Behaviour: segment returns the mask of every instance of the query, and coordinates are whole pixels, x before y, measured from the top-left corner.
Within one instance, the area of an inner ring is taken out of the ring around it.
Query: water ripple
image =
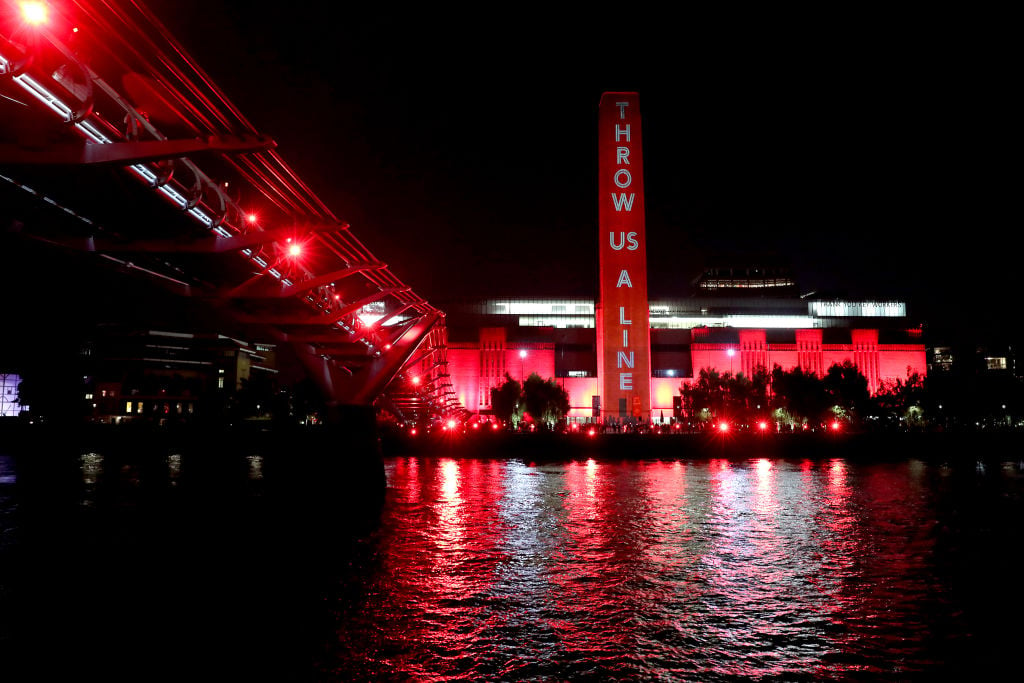
[[[927,477],[949,474],[918,462],[853,466],[844,461],[572,462],[536,466],[517,461],[400,458],[388,461],[389,501],[375,547],[379,590],[367,591],[357,613],[340,613],[337,634],[345,649],[328,643],[322,667],[351,677],[370,670],[377,680],[707,680],[902,680],[939,669],[944,645],[963,638],[936,553],[940,511]]]

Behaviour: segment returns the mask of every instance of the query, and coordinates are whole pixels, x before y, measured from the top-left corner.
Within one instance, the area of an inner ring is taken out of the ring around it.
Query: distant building
[[[90,374],[85,377],[82,390],[87,413],[93,421],[117,423],[136,420],[165,421],[190,421],[218,403],[219,398],[234,392],[260,374],[273,375],[277,373],[275,348],[271,345],[257,344],[220,335],[187,333],[170,331],[109,328],[95,338],[85,354],[90,357]]]
[[[776,364],[787,371],[798,366],[821,377],[831,365],[851,360],[866,377],[872,394],[885,384],[915,372],[926,376],[928,367],[921,326],[909,320],[904,301],[859,301],[801,298],[792,279],[783,272],[758,269],[711,269],[695,282],[698,295],[691,298],[650,301],[650,413],[639,416],[645,421],[670,421],[682,386],[693,382],[703,368],[750,375],[760,366],[770,371]],[[570,396],[570,421],[627,420],[634,416],[626,406],[606,406],[601,398],[596,323],[597,303],[591,299],[498,299],[448,303],[449,371],[457,397],[469,411],[486,415],[490,410],[490,390],[502,384],[506,373],[519,382],[534,372],[563,386]]]

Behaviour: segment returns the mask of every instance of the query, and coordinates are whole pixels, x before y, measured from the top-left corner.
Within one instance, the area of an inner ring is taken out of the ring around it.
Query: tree
[[[867,378],[860,372],[857,366],[848,359],[841,364],[833,364],[828,370],[824,378],[824,387],[834,406],[840,408],[844,415],[859,418],[867,413],[870,403],[870,395]]]
[[[681,387],[682,403],[689,415],[701,420],[723,416],[727,416],[734,420],[747,420],[754,416],[760,407],[766,408],[768,404],[767,392],[768,374],[764,366],[758,366],[750,377],[741,372],[734,376],[730,373],[719,373],[716,369],[701,368],[696,382]]]
[[[787,372],[777,365],[772,369],[773,410],[782,409],[797,421],[820,420],[829,406],[829,397],[826,391],[824,381],[818,378],[814,372],[806,373],[798,366]]]
[[[767,392],[768,380],[767,370],[763,366],[759,366],[754,369],[753,375],[748,376],[741,372],[734,377],[725,374],[726,403],[729,416],[736,420],[751,420],[762,408],[767,408],[768,402]]]
[[[531,373],[524,385],[523,390],[526,412],[536,421],[545,425],[550,429],[568,414],[570,407],[568,393],[551,378],[544,380],[536,373]]]
[[[876,404],[882,416],[892,422],[898,423],[901,418],[906,421],[906,425],[915,427],[923,425],[923,412],[921,406],[925,398],[925,386],[924,379],[918,372],[910,372],[909,367],[906,381],[898,378],[894,381],[883,382],[875,399]]]
[[[491,405],[495,415],[500,419],[517,427],[523,415],[524,407],[522,398],[523,392],[522,386],[506,372],[505,377],[505,382],[498,387],[491,389]]]
[[[702,368],[699,372],[696,382],[682,387],[681,391],[684,409],[691,417],[708,416],[717,416],[724,411],[726,403],[726,378],[728,373],[724,376],[714,369]]]

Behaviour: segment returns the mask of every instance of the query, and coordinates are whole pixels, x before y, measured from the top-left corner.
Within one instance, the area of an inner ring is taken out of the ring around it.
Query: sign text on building
[[[599,109],[599,226],[600,290],[601,310],[598,327],[598,350],[605,415],[612,417],[628,416],[650,418],[650,389],[649,314],[647,292],[645,230],[640,116],[637,93],[603,93]]]

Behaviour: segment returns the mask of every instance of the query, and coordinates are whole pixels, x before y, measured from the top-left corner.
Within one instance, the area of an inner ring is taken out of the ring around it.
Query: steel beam
[[[239,313],[239,318],[244,322],[279,326],[328,325],[334,325],[346,316],[361,308],[367,304],[393,294],[409,291],[409,287],[397,287],[395,288],[387,288],[371,294],[344,306],[336,311],[332,311],[328,314],[290,314],[282,315],[268,314],[256,315]]]
[[[76,165],[101,164],[130,165],[208,153],[237,154],[269,150],[276,147],[276,142],[269,137],[258,135],[254,136],[215,136],[185,140],[157,140],[116,142],[100,144],[83,142],[67,143],[53,143],[37,146],[6,143],[0,145],[0,164],[11,165]]]
[[[443,315],[439,312],[435,312],[410,329],[398,340],[393,343],[391,349],[379,357],[372,358],[360,371],[342,383],[344,391],[337,396],[343,403],[362,404],[371,402],[385,390],[387,386],[401,370],[427,337],[439,320],[443,320]]]
[[[348,229],[349,225],[343,223],[335,225],[325,224],[304,225],[298,228],[294,226],[269,230],[255,230],[230,237],[218,237],[212,236],[189,240],[145,240],[123,241],[99,238],[89,238],[83,241],[82,250],[93,252],[118,253],[206,253],[215,254],[236,251],[260,245],[292,239],[311,233],[335,232]]]
[[[253,285],[249,287],[249,281],[233,288],[224,290],[218,295],[226,298],[253,299],[272,299],[293,297],[302,294],[320,286],[324,286],[362,272],[387,268],[386,264],[380,263],[358,263],[339,270],[288,285],[284,285],[278,281],[262,286]]]

